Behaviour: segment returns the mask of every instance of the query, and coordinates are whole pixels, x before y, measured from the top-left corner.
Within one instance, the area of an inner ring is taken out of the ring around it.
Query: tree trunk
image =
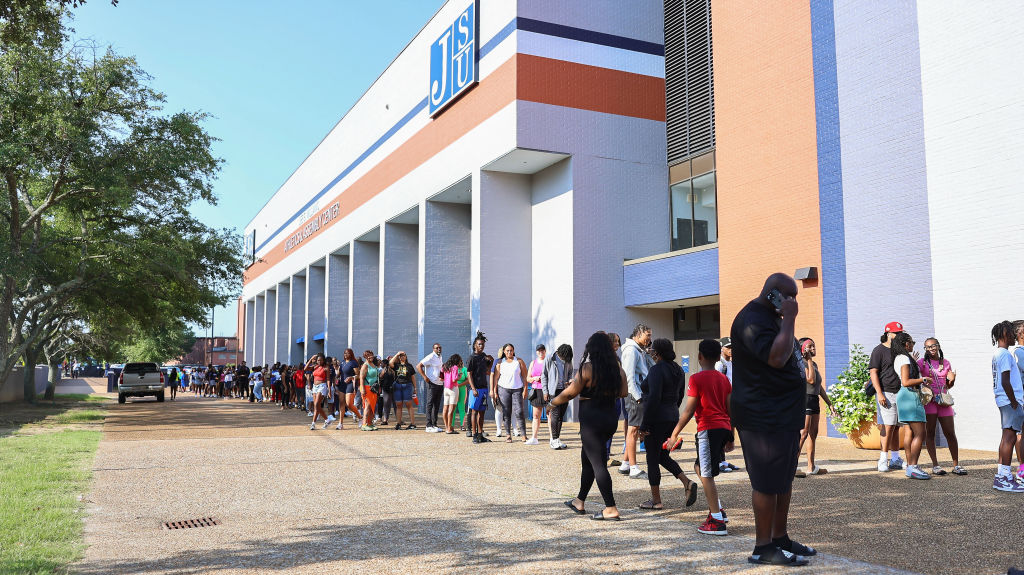
[[[24,389],[24,400],[29,403],[36,403],[35,375],[35,365],[38,358],[38,351],[26,351],[25,355]]]
[[[60,365],[56,358],[50,358],[48,361],[48,381],[43,400],[53,400],[55,393],[55,387],[61,379]]]

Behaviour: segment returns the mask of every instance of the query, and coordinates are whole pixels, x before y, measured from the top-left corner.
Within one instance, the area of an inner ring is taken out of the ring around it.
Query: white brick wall
[[[417,283],[419,275],[418,257],[419,245],[418,225],[390,223],[385,223],[381,245],[381,263],[382,275],[380,287],[382,298],[380,302],[381,324],[380,347],[381,353],[390,355],[400,350],[406,351],[410,361],[414,361],[418,352],[418,292]]]
[[[360,350],[371,349],[383,357],[384,351],[380,349],[378,340],[380,245],[376,242],[353,241],[351,245],[351,303],[350,346]]]
[[[333,356],[342,356],[343,352],[349,345],[348,333],[349,311],[349,257],[345,255],[332,255],[327,256],[327,321],[325,345],[325,354]],[[361,350],[357,350],[355,354],[360,355]]]
[[[292,275],[290,282],[290,292],[291,308],[288,331],[289,336],[290,361],[296,364],[305,362],[308,356],[305,352],[305,344],[295,343],[297,339],[304,336],[305,332],[306,303],[307,293],[305,275]]]

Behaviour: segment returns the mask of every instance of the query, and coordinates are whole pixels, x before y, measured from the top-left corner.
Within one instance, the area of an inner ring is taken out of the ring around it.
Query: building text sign
[[[340,210],[340,202],[336,202],[331,205],[310,219],[296,232],[287,238],[284,248],[286,253],[323,228],[329,223],[337,218]]]
[[[477,15],[478,1],[474,0],[436,40],[430,47],[429,113],[434,117],[463,92],[478,82],[477,71],[477,34],[478,28]]]

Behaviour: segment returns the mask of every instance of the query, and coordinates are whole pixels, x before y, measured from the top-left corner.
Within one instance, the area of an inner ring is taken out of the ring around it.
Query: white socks
[[[722,521],[724,518],[721,512],[717,513],[711,513],[712,517],[717,520]]]
[[[1000,477],[1010,477],[1012,474],[1012,467],[1008,465],[1002,465],[998,465],[997,476]]]

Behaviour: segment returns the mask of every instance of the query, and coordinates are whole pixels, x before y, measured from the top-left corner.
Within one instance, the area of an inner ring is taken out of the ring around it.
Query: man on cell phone
[[[731,400],[732,427],[738,428],[751,485],[756,537],[754,551],[748,559],[749,563],[792,566],[807,565],[806,557],[816,555],[815,550],[790,539],[787,527],[793,480],[799,457],[799,441],[804,419],[806,385],[802,358],[795,336],[795,320],[798,313],[796,282],[788,275],[777,273],[767,279],[759,296],[747,304],[734,319],[730,335],[733,348],[733,384]]]

